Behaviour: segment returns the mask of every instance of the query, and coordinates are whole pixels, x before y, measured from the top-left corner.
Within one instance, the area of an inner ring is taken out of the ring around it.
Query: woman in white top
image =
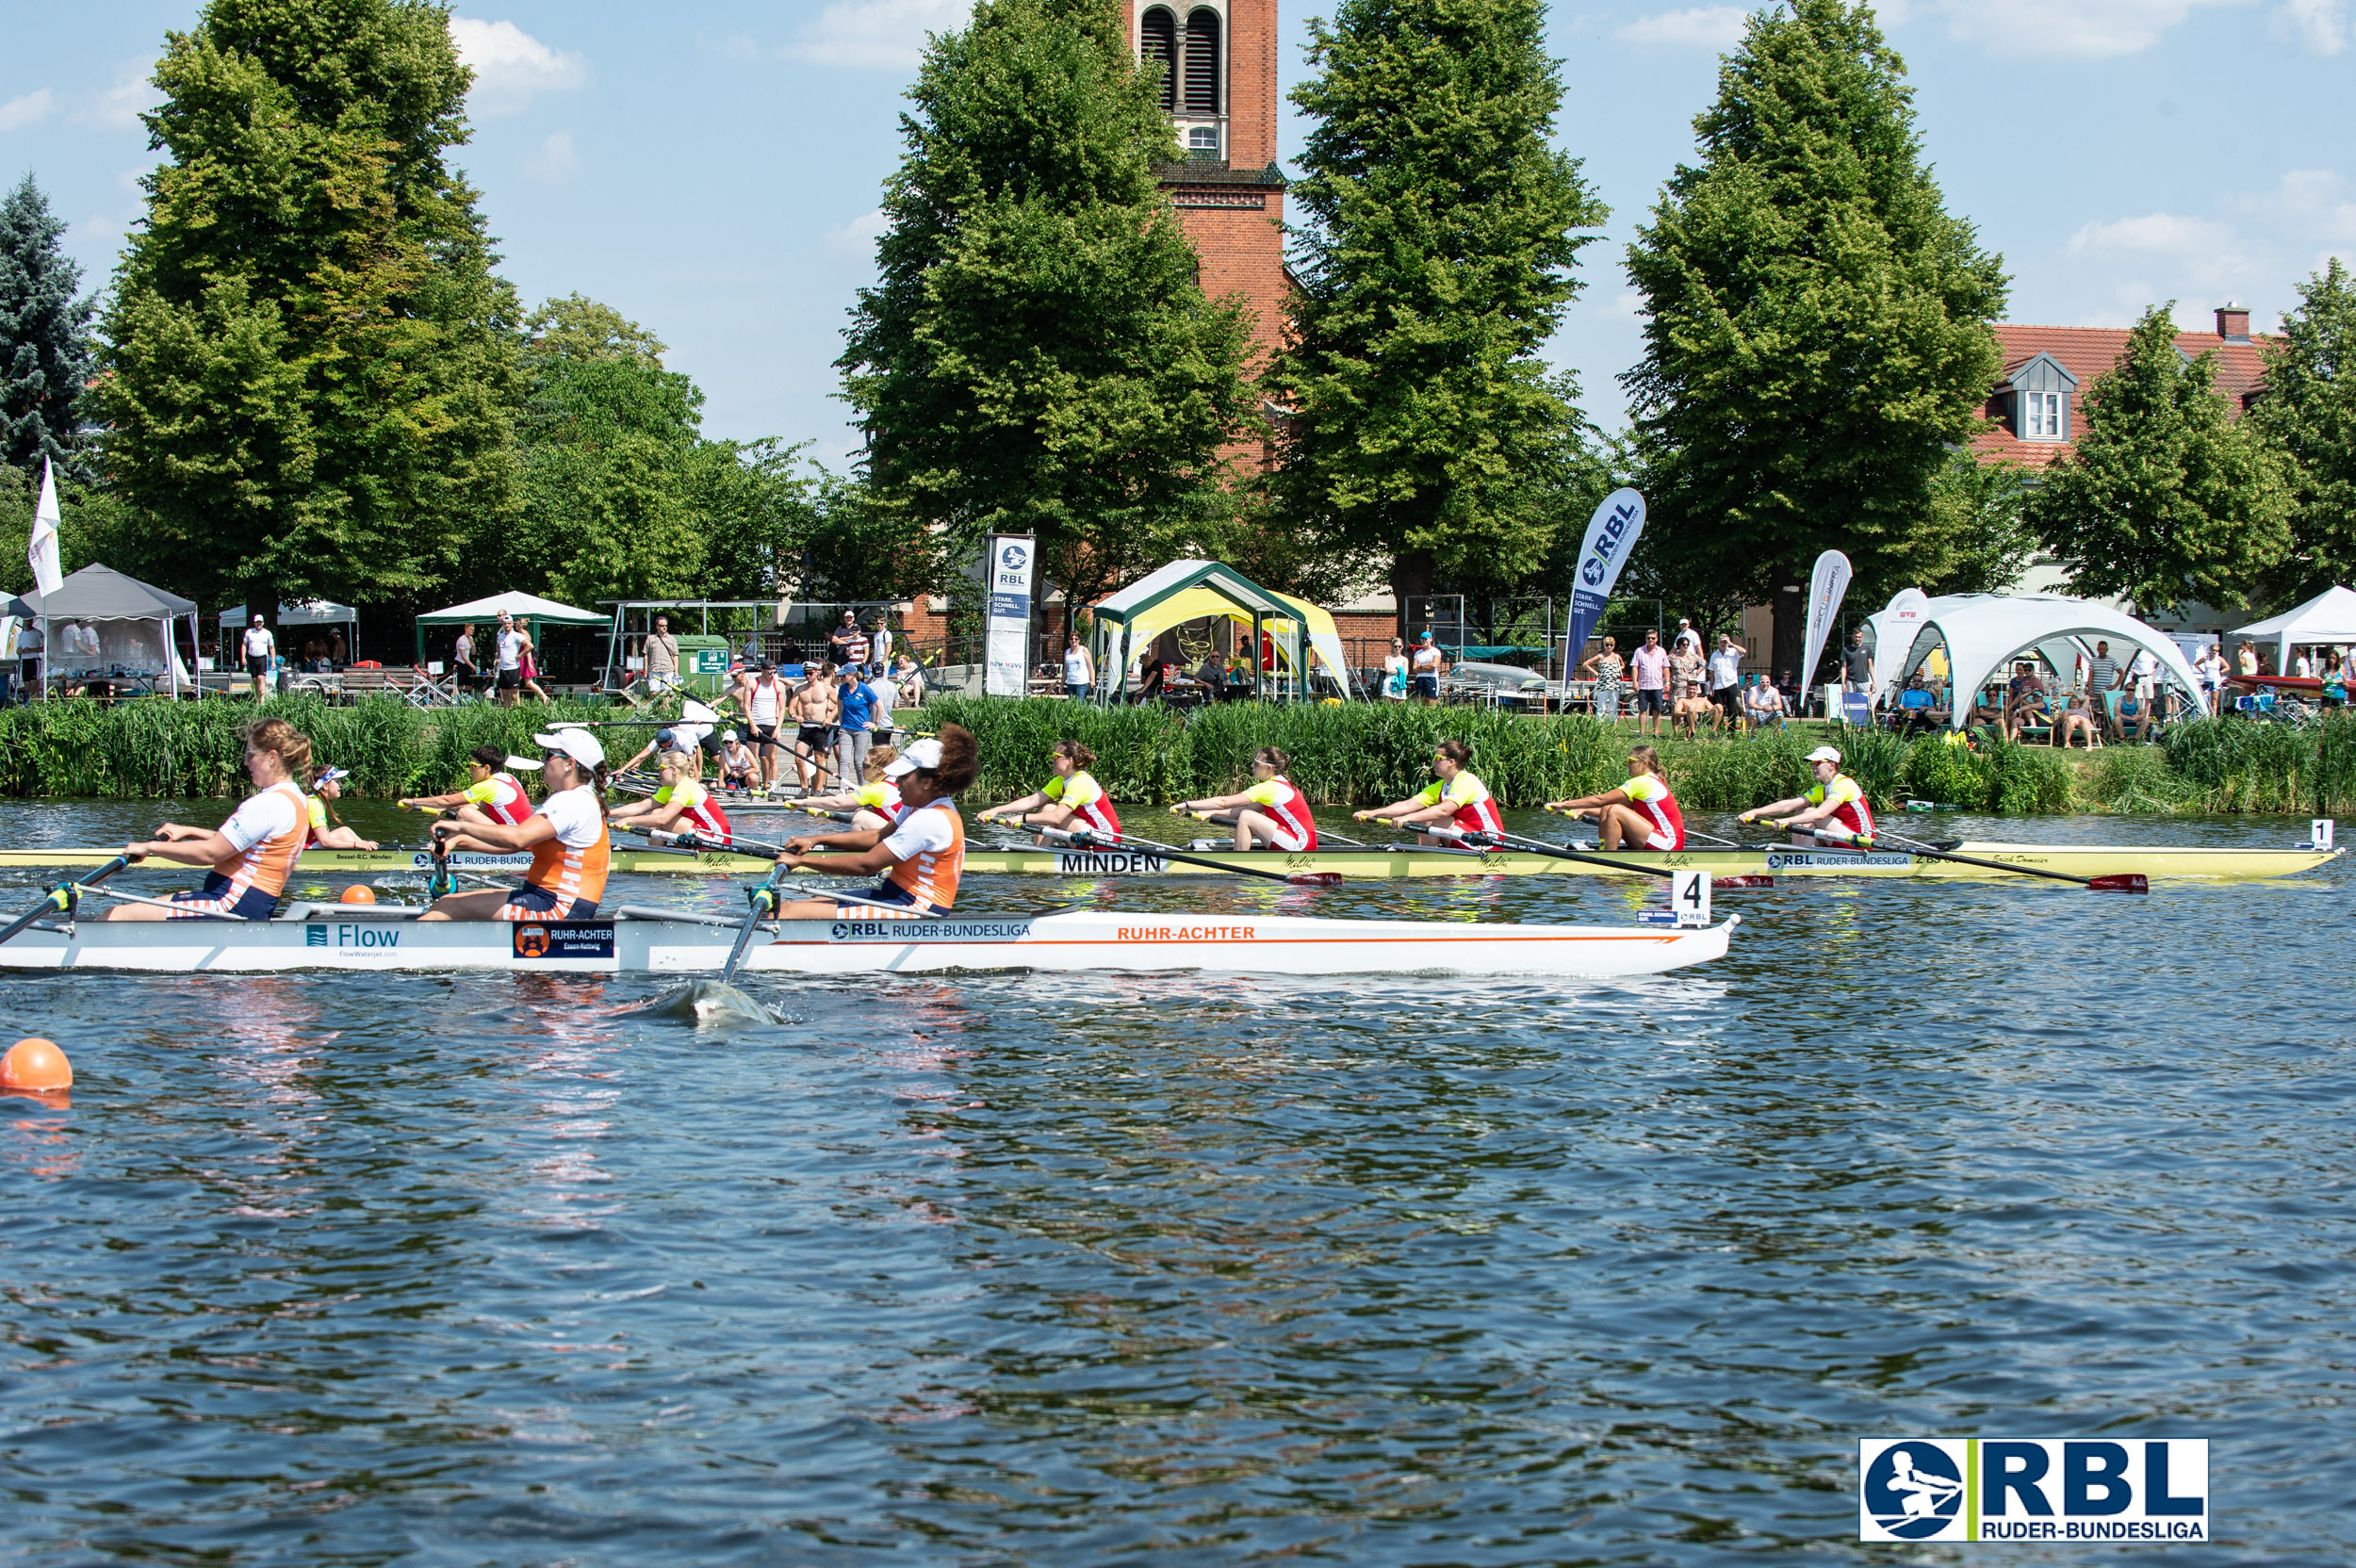
[[[1068,636],[1063,657],[1065,685],[1068,697],[1074,700],[1086,700],[1094,685],[1092,663],[1089,654],[1075,633]]]
[[[1408,694],[1409,676],[1409,662],[1402,639],[1395,637],[1390,641],[1390,649],[1383,661],[1383,696],[1387,700],[1404,702]]]
[[[603,797],[607,773],[602,746],[587,729],[566,727],[533,737],[547,752],[542,767],[548,793],[532,816],[518,825],[437,822],[432,831],[444,853],[470,850],[498,855],[529,850],[533,859],[521,887],[445,895],[418,918],[422,921],[582,921],[595,919],[610,869],[611,854]]]

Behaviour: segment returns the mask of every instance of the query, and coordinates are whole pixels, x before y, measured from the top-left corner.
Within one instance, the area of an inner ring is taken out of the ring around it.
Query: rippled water
[[[1721,897],[1746,914],[1728,960],[1679,975],[1617,985],[1036,976],[818,982],[755,976],[789,1022],[731,1039],[613,1016],[658,981],[378,977],[0,977],[0,1015],[65,1045],[78,1074],[69,1108],[0,1098],[0,1559],[24,1562],[442,1563],[1326,1561],[1375,1564],[1961,1560],[1950,1550],[1856,1544],[1855,1442],[1865,1434],[2209,1436],[2218,1545],[2104,1555],[2170,1563],[2346,1561],[2356,1550],[2350,1445],[2349,872],[2256,886],[2161,885],[2141,901],[2030,885],[1801,882]],[[1644,894],[1588,878],[1294,890],[1193,881],[1111,889],[1123,906],[1621,920]],[[2093,841],[2282,842],[2305,826],[2278,820],[1990,824],[1939,817],[1939,829]],[[7,804],[0,843],[118,841],[155,808]],[[743,906],[727,884],[636,877],[628,896]],[[972,907],[1049,903],[1056,883],[970,880]],[[2006,1562],[2076,1561],[2084,1553],[2013,1544]],[[363,830],[416,831],[362,806]]]

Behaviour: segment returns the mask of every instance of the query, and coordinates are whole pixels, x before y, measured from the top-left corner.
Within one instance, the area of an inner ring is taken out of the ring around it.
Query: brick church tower
[[[1287,285],[1281,223],[1285,182],[1276,164],[1278,89],[1277,0],[1123,0],[1129,10],[1130,39],[1140,58],[1166,66],[1161,91],[1187,160],[1161,168],[1159,180],[1200,259],[1202,287],[1210,298],[1241,295],[1252,316],[1256,353],[1250,368],[1255,374],[1279,344]],[[1227,455],[1249,464],[1266,464],[1259,442],[1241,443]]]

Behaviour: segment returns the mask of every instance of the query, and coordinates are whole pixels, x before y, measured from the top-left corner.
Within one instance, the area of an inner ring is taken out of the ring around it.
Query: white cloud
[[[56,108],[56,97],[48,88],[42,88],[0,104],[0,132],[11,131],[35,123],[50,115]]]
[[[2349,35],[2347,0],[2285,0],[2272,12],[2270,33],[2278,39],[2296,43],[2313,53],[2328,57],[2338,54],[2347,46]]]
[[[1727,49],[1739,42],[1743,35],[1749,12],[1739,6],[1716,6],[1677,10],[1646,17],[1619,26],[1615,31],[1621,41],[1648,45]]]
[[[786,57],[826,66],[907,69],[917,65],[926,33],[953,30],[964,24],[970,13],[971,0],[836,0],[801,31],[799,41],[779,51]]]
[[[2356,183],[2331,170],[2286,172],[2273,190],[2248,194],[2239,200],[2241,209],[2284,231],[2285,239],[2296,248],[2308,249],[2319,243],[2328,248],[2356,244]]]
[[[532,178],[548,184],[564,184],[579,172],[582,165],[569,130],[560,130],[547,137],[538,147],[522,159],[523,170]]]
[[[2247,4],[2250,0],[1913,0],[1882,8],[1884,18],[1894,26],[1918,16],[1944,18],[1951,38],[1982,46],[1988,54],[2011,57],[2096,58],[2133,54],[2151,48],[2200,6]],[[2289,5],[2340,5],[2344,0],[2288,0]]]
[[[824,237],[826,248],[839,253],[864,257],[872,254],[875,243],[887,228],[887,220],[879,208],[859,216],[826,233]]]
[[[530,36],[510,21],[487,21],[452,15],[449,23],[450,33],[462,60],[477,74],[469,102],[475,113],[488,117],[518,112],[537,92],[573,90],[587,81],[587,66],[581,55],[561,52]]]
[[[2229,226],[2203,219],[2155,212],[2142,217],[2086,222],[2074,234],[2065,248],[2068,253],[2080,254],[2091,252],[2196,254],[2219,250],[2233,244],[2236,234]]]
[[[87,96],[72,115],[77,122],[107,129],[127,129],[138,125],[139,115],[160,104],[162,95],[152,84],[153,60],[139,59],[126,62],[118,72],[113,86]]]

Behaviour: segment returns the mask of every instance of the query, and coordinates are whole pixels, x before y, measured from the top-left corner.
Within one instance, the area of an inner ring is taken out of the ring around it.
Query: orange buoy
[[[347,886],[343,890],[340,899],[342,903],[350,905],[372,905],[378,902],[373,888],[363,883]]]
[[[72,1086],[73,1071],[65,1054],[52,1041],[39,1037],[28,1037],[16,1042],[0,1059],[0,1088],[41,1091],[60,1090]]]

